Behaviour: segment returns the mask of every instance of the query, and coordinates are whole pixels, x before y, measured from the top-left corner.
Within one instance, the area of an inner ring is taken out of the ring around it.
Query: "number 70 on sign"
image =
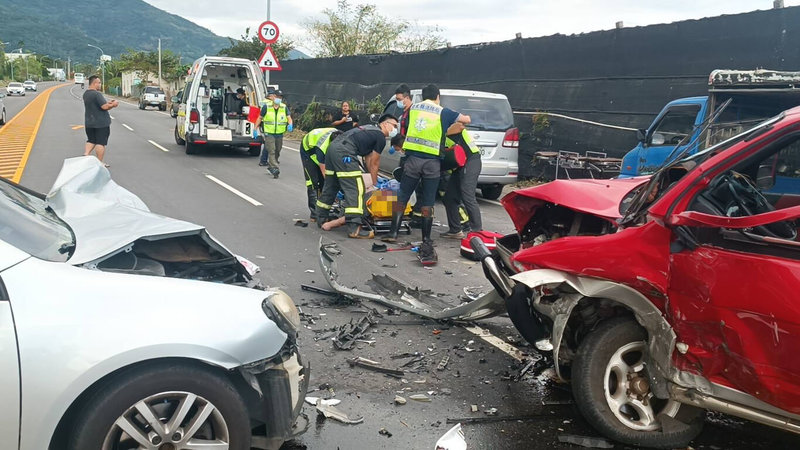
[[[279,36],[279,30],[278,25],[271,21],[265,21],[259,25],[258,32],[259,39],[263,42],[268,45],[273,44],[278,40]]]

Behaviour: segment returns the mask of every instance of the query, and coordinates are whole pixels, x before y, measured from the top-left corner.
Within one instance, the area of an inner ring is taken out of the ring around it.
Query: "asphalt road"
[[[140,196],[154,212],[202,224],[233,251],[260,265],[263,283],[283,288],[314,321],[301,330],[301,350],[312,365],[312,389],[322,385],[329,390],[308,395],[332,395],[343,401],[337,408],[352,416],[364,416],[364,423],[349,426],[330,420],[319,421],[312,406],[304,407],[312,422],[309,430],[286,448],[355,449],[375,448],[428,449],[451,427],[447,419],[468,418],[463,426],[470,449],[575,448],[558,442],[559,434],[597,435],[580,417],[571,402],[568,387],[554,384],[532,375],[515,382],[508,377],[519,372],[520,363],[463,327],[431,322],[409,314],[390,315],[378,304],[332,304],[329,298],[300,290],[303,283],[327,287],[319,273],[317,245],[321,232],[313,224],[305,229],[294,225],[294,219],[307,219],[308,213],[297,142],[287,141],[281,156],[281,178],[273,179],[247,152],[216,149],[189,156],[173,140],[174,119],[154,109],[139,111],[135,105],[124,103],[111,112],[114,119],[106,158],[114,181]],[[369,290],[365,283],[373,273],[386,273],[410,285],[448,295],[442,298],[452,303],[464,287],[488,287],[480,267],[458,256],[458,242],[437,240],[440,264],[431,270],[420,268],[411,252],[370,253],[371,241],[348,240],[342,229],[324,233],[327,239],[338,241],[344,254],[341,278],[343,284]],[[20,183],[41,192],[48,191],[65,158],[82,155],[85,138],[80,87],[69,85],[54,92]],[[705,431],[692,446],[696,448],[798,448],[800,440],[785,433],[716,415],[709,420]],[[337,351],[328,340],[313,340],[326,330],[363,316],[370,307],[383,314],[367,340],[352,351]],[[425,354],[426,368],[419,373],[406,373],[403,381],[347,365],[347,359],[362,356],[396,368],[408,359],[390,359],[404,352]],[[501,339],[514,341],[523,353],[533,352],[522,341],[507,318],[496,318],[478,324]],[[486,230],[513,232],[512,224],[498,203],[481,202]],[[395,406],[392,401],[398,392],[407,399],[412,394],[425,393],[432,401]],[[435,368],[445,354],[451,358],[444,372]],[[497,407],[497,416],[489,416],[483,411]],[[377,433],[382,427],[391,432],[391,438]],[[9,116],[20,104],[8,104]],[[251,200],[225,189],[225,184]],[[442,206],[437,207],[437,217],[444,217]],[[472,413],[470,405],[477,405],[480,412]],[[499,417],[510,420],[481,422]],[[434,233],[445,231],[447,227],[437,227]],[[411,238],[420,239],[416,230]]]

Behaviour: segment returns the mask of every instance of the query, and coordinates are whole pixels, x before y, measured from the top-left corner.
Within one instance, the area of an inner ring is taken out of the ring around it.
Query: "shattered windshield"
[[[5,182],[0,182],[0,239],[35,257],[49,261],[62,262],[67,260],[74,245],[74,237],[69,227],[50,210],[43,199]]]

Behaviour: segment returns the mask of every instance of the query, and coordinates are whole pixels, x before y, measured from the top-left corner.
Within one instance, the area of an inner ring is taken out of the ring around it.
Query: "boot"
[[[418,257],[420,262],[425,266],[435,265],[438,261],[438,256],[433,246],[433,242],[431,238],[431,235],[433,223],[433,218],[431,214],[430,216],[423,216],[422,221],[422,232],[423,242],[419,249]]]
[[[397,241],[398,234],[400,226],[402,222],[403,213],[406,208],[402,208],[401,210],[394,212],[392,216],[391,227],[389,233],[381,239],[384,242],[393,243]]]
[[[366,230],[362,228],[361,224],[357,222],[348,222],[348,237],[356,239],[372,239],[374,236],[374,231],[370,230]]]

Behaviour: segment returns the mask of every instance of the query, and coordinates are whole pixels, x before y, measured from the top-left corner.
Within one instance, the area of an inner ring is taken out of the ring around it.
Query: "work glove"
[[[293,130],[293,124],[288,124],[287,131],[292,132]]]
[[[254,140],[258,138],[258,129],[256,128],[254,128],[252,134],[252,136]]]

